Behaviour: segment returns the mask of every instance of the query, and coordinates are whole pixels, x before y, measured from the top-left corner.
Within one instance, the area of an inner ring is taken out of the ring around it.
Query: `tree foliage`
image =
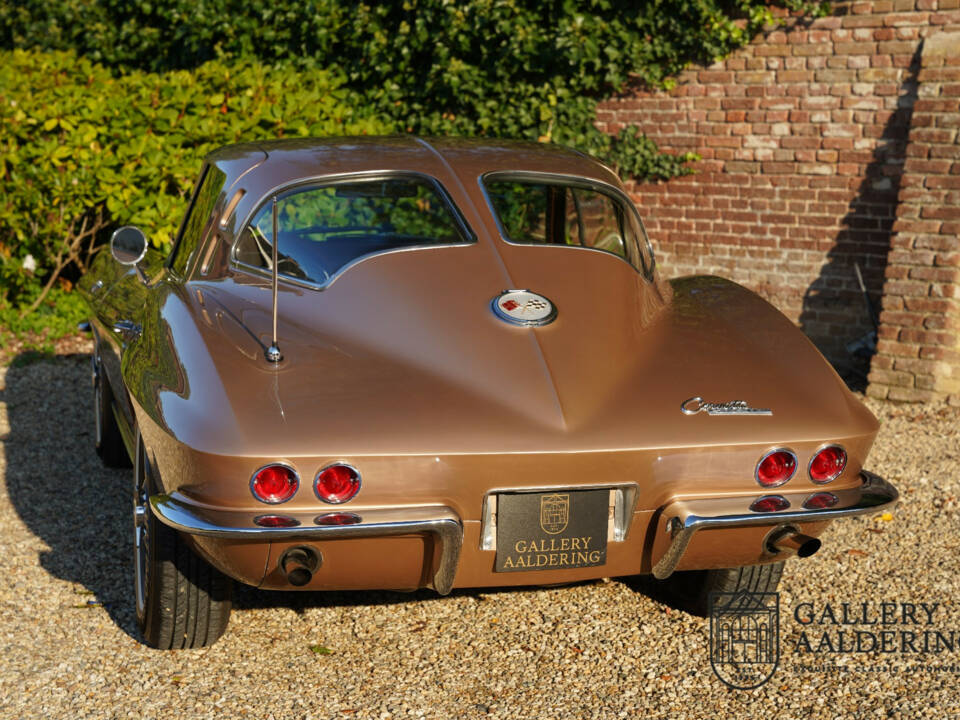
[[[0,229],[0,287],[6,304],[29,304],[66,269],[73,276],[85,269],[91,250],[107,229],[126,223],[145,227],[156,247],[166,248],[177,229],[201,159],[208,151],[228,143],[277,137],[381,133],[386,127],[356,113],[359,99],[343,86],[343,75],[317,69],[306,72],[274,72],[271,67],[240,59],[229,64],[214,60],[194,69],[155,73],[132,71],[116,77],[102,66],[69,52],[0,52]]]
[[[625,176],[665,179],[685,172],[688,156],[663,155],[652,141],[627,127],[614,137],[595,128],[597,102],[635,83],[664,87],[689,62],[711,62],[743,44],[773,18],[765,0],[551,0],[400,0],[368,4],[329,0],[0,0],[0,49],[0,85],[0,304],[31,302],[64,271],[82,272],[91,246],[119,223],[140,224],[161,247],[175,231],[185,197],[204,151],[227,142],[285,135],[326,135],[367,131],[525,138],[571,145],[613,164]],[[824,12],[818,1],[779,0],[782,7],[801,12]]]
[[[654,86],[663,85],[689,62],[709,63],[741,45],[773,17],[766,0],[650,0],[641,4],[624,0],[401,0],[370,4],[333,0],[204,0],[0,0],[0,45],[73,50],[117,71],[132,68],[155,71],[193,67],[223,56],[252,57],[268,63],[287,62],[302,67],[341,68],[346,74],[348,86],[363,96],[365,105],[399,132],[547,139],[582,149],[617,165],[625,174],[664,179],[683,172],[683,159],[660,155],[651,142],[628,131],[615,140],[594,127],[597,100],[623,90],[631,80]],[[800,0],[780,0],[790,10],[822,11],[818,4]]]

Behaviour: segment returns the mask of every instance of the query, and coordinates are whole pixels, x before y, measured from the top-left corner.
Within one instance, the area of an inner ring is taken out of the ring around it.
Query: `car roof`
[[[256,175],[265,172],[280,181],[295,180],[301,175],[331,175],[367,170],[400,171],[418,171],[439,161],[462,175],[477,176],[496,171],[522,171],[574,175],[620,186],[619,180],[612,170],[584,153],[555,144],[502,139],[458,138],[447,137],[427,138],[406,135],[389,137],[355,136],[272,140],[225,146],[209,154],[206,159],[226,173],[228,187],[241,175],[252,170]]]

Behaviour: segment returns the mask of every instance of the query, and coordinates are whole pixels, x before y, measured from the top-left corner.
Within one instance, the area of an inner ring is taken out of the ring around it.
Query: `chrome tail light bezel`
[[[313,489],[315,494],[318,499],[325,503],[333,505],[340,505],[348,502],[355,498],[359,493],[362,487],[362,476],[359,470],[354,466],[348,463],[342,462],[334,462],[326,465],[319,469],[314,477],[313,484]],[[321,476],[328,470],[335,467],[342,467],[348,469],[355,476],[356,482],[354,491],[350,496],[342,499],[331,499],[326,497],[320,492],[319,485]]]
[[[817,448],[811,457],[807,467],[808,476],[811,481],[818,485],[823,485],[832,482],[841,476],[846,468],[849,459],[847,451],[843,446],[836,443],[827,443]],[[838,449],[842,454],[843,462],[840,468],[830,477],[826,479],[815,479],[812,474],[813,463],[820,454],[829,449]]]
[[[249,485],[251,493],[257,501],[269,505],[278,505],[289,501],[298,493],[300,486],[300,476],[297,470],[291,464],[284,462],[271,462],[256,469],[251,476]],[[256,492],[256,480],[260,473],[270,467],[283,467],[291,472],[294,480],[293,489],[288,497],[273,499],[262,497]]]
[[[756,464],[754,474],[754,478],[759,486],[766,489],[779,487],[785,484],[795,477],[799,464],[798,456],[792,449],[785,447],[776,447],[767,451],[759,460]],[[760,469],[764,462],[771,456],[778,453],[787,453],[793,458],[793,468],[790,474],[784,479],[772,484],[764,484],[759,477]]]

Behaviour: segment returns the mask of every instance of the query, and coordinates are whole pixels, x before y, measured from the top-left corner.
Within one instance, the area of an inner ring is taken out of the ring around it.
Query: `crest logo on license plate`
[[[570,499],[569,494],[553,494],[542,496],[540,506],[540,522],[542,530],[549,534],[557,534],[565,530],[569,521],[569,513]]]

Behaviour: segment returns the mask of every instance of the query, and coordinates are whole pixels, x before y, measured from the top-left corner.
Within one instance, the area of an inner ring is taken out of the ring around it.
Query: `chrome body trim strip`
[[[463,539],[463,528],[459,517],[450,507],[438,506],[374,509],[351,511],[362,518],[359,523],[344,525],[314,525],[316,509],[306,512],[283,512],[301,523],[297,527],[264,528],[254,524],[254,517],[262,514],[262,510],[257,512],[229,510],[212,510],[193,506],[169,494],[157,494],[150,497],[151,510],[161,522],[176,530],[187,534],[229,539],[268,542],[300,539],[319,540],[392,536],[429,533],[439,540],[441,547],[438,568],[433,578],[433,587],[439,594],[446,595],[451,591],[459,560]]]
[[[844,496],[853,502],[843,507],[834,507],[815,510],[790,510],[768,513],[752,513],[722,514],[732,506],[730,498],[700,499],[675,503],[684,511],[666,519],[667,526],[672,536],[669,547],[653,567],[653,575],[658,579],[665,579],[673,573],[696,532],[703,529],[768,525],[772,527],[784,523],[823,522],[843,517],[873,514],[888,509],[897,503],[899,494],[895,487],[875,474],[863,470],[860,474],[863,482],[860,487],[845,491],[835,490],[834,494]],[[667,506],[664,515],[671,515],[671,507]]]

